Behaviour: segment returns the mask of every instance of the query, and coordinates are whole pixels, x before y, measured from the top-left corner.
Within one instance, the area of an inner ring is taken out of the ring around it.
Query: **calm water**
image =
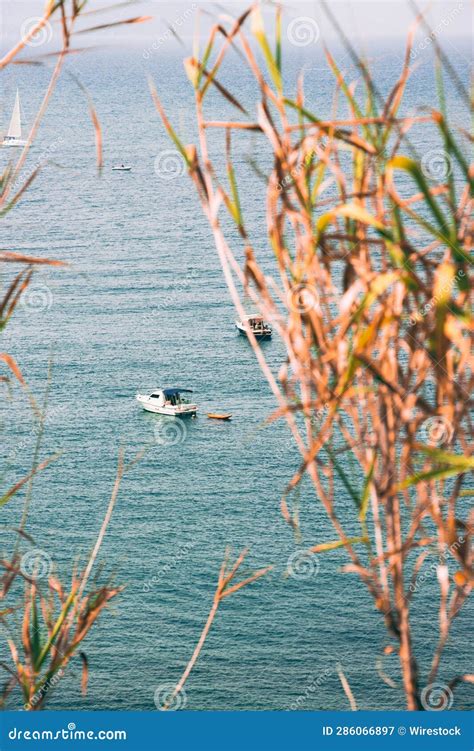
[[[96,538],[113,483],[119,447],[124,446],[129,458],[148,445],[149,451],[125,478],[100,559],[126,589],[84,644],[91,668],[88,697],[80,697],[78,661],[74,663],[48,703],[51,708],[153,709],[155,688],[176,682],[191,655],[211,604],[216,578],[226,545],[251,547],[247,571],[273,562],[275,570],[268,578],[225,601],[187,687],[188,709],[283,709],[344,709],[347,705],[334,665],[342,662],[361,708],[402,708],[402,694],[387,687],[376,674],[375,660],[385,643],[385,631],[364,587],[354,576],[338,574],[345,555],[336,552],[320,559],[320,570],[304,581],[282,576],[295,543],[279,512],[281,493],[299,461],[285,425],[263,426],[275,405],[248,345],[233,329],[234,314],[209,232],[187,175],[166,182],[154,173],[155,158],[170,146],[151,103],[144,74],[151,70],[168,111],[186,142],[194,139],[191,93],[179,59],[155,57],[145,65],[140,51],[76,57],[72,68],[93,95],[103,128],[106,167],[100,180],[94,170],[93,135],[83,95],[67,74],[62,79],[28,162],[31,168],[43,155],[52,161],[19,205],[0,226],[2,247],[70,261],[70,270],[37,273],[28,297],[4,335],[4,348],[15,355],[36,395],[44,391],[50,358],[53,369],[43,456],[60,449],[63,456],[36,481],[29,529],[38,547],[50,551],[56,568],[65,578],[75,558],[84,557]],[[137,408],[134,394],[163,384],[193,387],[201,413],[174,445],[166,445],[169,425]],[[2,463],[9,481],[29,469],[36,435],[25,398],[15,389],[14,398],[1,401]],[[245,163],[255,152],[259,139],[247,135],[236,143],[243,199],[263,257],[273,266],[265,240],[264,205],[260,183]],[[30,123],[47,80],[47,70],[18,68],[5,73],[4,124],[19,85],[26,120]],[[331,105],[332,81],[319,60],[306,59],[302,53],[290,61],[290,81],[302,63],[308,66],[308,106],[326,115]],[[308,483],[301,490],[302,546],[335,538]],[[445,681],[466,670],[468,610],[455,624],[440,676]],[[434,100],[431,70],[426,60],[409,92],[408,107]],[[436,633],[425,616],[416,624],[415,638],[425,676]],[[384,90],[395,81],[399,63],[395,53],[376,51],[380,87]],[[418,596],[420,613],[431,603],[434,620],[436,587],[432,574]],[[251,103],[250,81],[227,69],[227,83]],[[262,345],[275,372],[285,355],[276,339]],[[18,525],[22,496],[2,509],[2,524]],[[233,412],[231,424],[208,421],[204,415],[209,410]],[[340,487],[337,502],[352,517],[352,501]],[[133,165],[131,174],[111,173],[111,164],[124,161]],[[231,110],[213,97],[214,116],[222,120]],[[457,692],[456,709],[469,705],[468,692],[463,687]],[[398,680],[395,658],[385,664],[385,671]],[[451,91],[453,113],[460,118],[465,113]],[[432,146],[420,136],[421,151]],[[0,152],[2,167],[9,156]]]

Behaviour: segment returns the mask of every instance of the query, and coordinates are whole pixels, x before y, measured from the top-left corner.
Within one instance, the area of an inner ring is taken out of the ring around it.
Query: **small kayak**
[[[232,414],[223,414],[209,413],[208,412],[207,417],[211,419],[226,420],[230,420],[232,416]]]
[[[131,166],[120,165],[118,166],[114,166],[112,167],[112,171],[129,172],[132,170]]]

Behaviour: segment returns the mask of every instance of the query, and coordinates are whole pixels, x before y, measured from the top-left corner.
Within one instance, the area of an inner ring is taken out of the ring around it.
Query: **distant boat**
[[[168,388],[157,390],[148,395],[137,394],[136,398],[142,405],[145,410],[155,413],[171,416],[195,416],[198,409],[196,405],[189,402],[186,398],[182,397],[182,393],[192,393],[192,390],[180,388]]]
[[[223,414],[212,413],[208,413],[207,416],[208,418],[213,419],[228,421],[232,418],[232,414],[231,413]]]
[[[116,165],[112,167],[112,171],[130,172],[132,168],[131,166],[127,166],[127,165],[122,164],[120,165]]]
[[[23,147],[26,142],[21,139],[22,132],[21,125],[21,116],[19,92],[17,89],[14,107],[8,130],[8,131],[3,141],[3,146],[14,147]]]
[[[242,335],[248,335],[248,328],[252,331],[256,339],[260,339],[271,338],[272,334],[272,329],[264,320],[262,316],[258,314],[251,314],[246,316],[244,320],[237,320],[235,324],[237,328]]]

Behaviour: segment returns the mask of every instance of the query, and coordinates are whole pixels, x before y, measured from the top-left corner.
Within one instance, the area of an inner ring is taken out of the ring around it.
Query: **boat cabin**
[[[168,388],[151,393],[150,397],[152,399],[156,399],[161,407],[165,405],[177,406],[189,403],[189,400],[182,396],[183,393],[192,393],[192,390],[188,389],[172,388]]]
[[[236,326],[241,334],[246,335],[249,328],[257,339],[269,338],[272,334],[272,329],[264,320],[263,316],[257,313],[244,316],[246,317],[242,320],[236,320]]]
[[[265,327],[264,319],[261,315],[257,314],[253,314],[245,317],[248,324],[252,329],[254,331],[263,331]]]

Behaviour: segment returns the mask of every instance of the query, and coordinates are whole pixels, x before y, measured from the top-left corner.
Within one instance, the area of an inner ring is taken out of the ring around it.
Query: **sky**
[[[170,2],[161,0],[148,0],[126,3],[107,11],[107,6],[116,5],[121,0],[89,0],[86,9],[90,12],[76,25],[79,30],[115,20],[139,16],[152,16],[152,20],[142,24],[122,26],[100,32],[100,43],[114,46],[145,46],[155,43],[179,50],[178,43],[167,30],[170,24],[187,43],[191,42],[198,17],[201,31],[205,33],[215,21],[228,15],[237,16],[250,5],[250,0],[223,0],[219,3],[202,0],[190,0]],[[343,28],[352,41],[363,45],[366,41],[385,38],[404,39],[414,15],[407,0],[329,0],[329,6]],[[288,0],[282,4],[284,8],[283,36],[284,42],[305,42],[305,34],[316,35],[319,39],[329,43],[336,35],[318,0]],[[470,0],[456,0],[449,2],[433,0],[428,4],[418,1],[419,7],[425,9],[432,28],[447,42],[468,36],[472,27]],[[45,4],[44,0],[0,0],[1,47],[4,52],[16,42],[42,12]],[[59,25],[55,22],[25,53],[33,54],[58,49]],[[99,32],[83,33],[76,38],[76,46],[93,45],[99,43]],[[270,0],[262,0],[261,4],[267,26],[271,27],[274,11]]]

